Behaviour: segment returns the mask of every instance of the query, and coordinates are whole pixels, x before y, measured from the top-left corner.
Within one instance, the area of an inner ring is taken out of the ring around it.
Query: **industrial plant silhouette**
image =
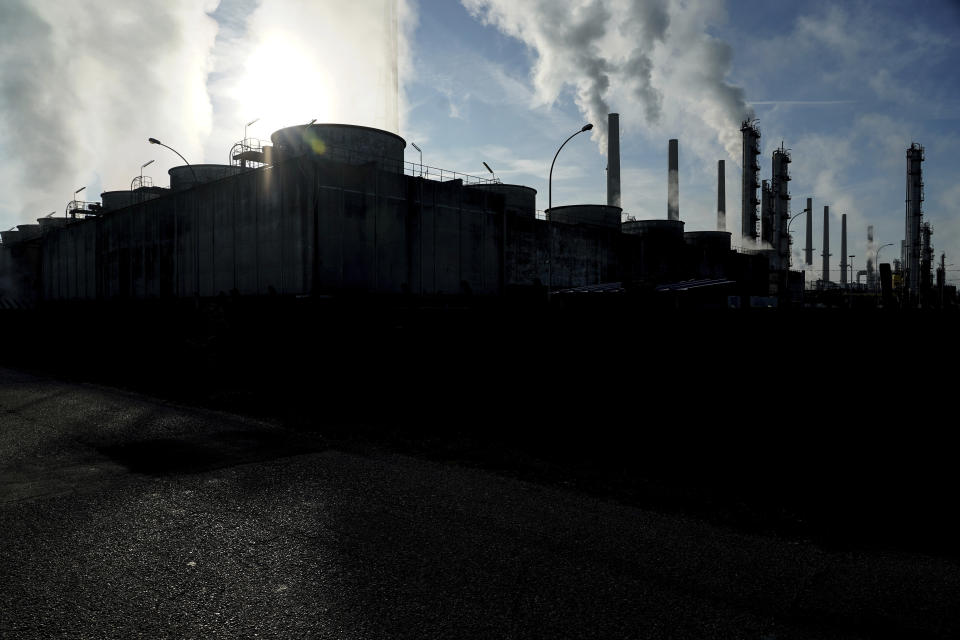
[[[790,222],[806,214],[805,264],[814,264],[812,195],[801,212],[790,211],[790,151],[783,143],[773,152],[771,180],[760,180],[758,124],[743,121],[742,223],[736,248],[728,228],[724,160],[718,162],[717,229],[687,230],[682,218],[678,139],[667,142],[667,216],[637,221],[621,211],[619,115],[610,113],[606,204],[553,204],[538,212],[535,189],[404,161],[405,140],[394,133],[357,125],[308,123],[277,130],[268,144],[246,138],[233,145],[230,164],[186,164],[169,169],[169,189],[140,173],[127,189],[103,192],[100,202],[70,201],[65,211],[1,233],[0,294],[4,365],[148,392],[163,399],[262,417],[311,437],[276,436],[199,445],[188,436],[138,436],[149,417],[131,416],[123,444],[97,441],[97,452],[133,473],[165,478],[338,447],[351,452],[372,442],[407,453],[480,465],[625,501],[653,511],[674,511],[775,540],[812,540],[828,549],[890,549],[955,557],[953,449],[933,445],[938,435],[924,422],[907,438],[886,439],[877,426],[915,411],[913,387],[896,387],[907,399],[889,408],[883,394],[894,385],[876,374],[879,338],[952,330],[956,295],[940,268],[934,285],[931,228],[922,219],[924,149],[915,143],[907,151],[907,232],[899,260],[876,265],[877,247],[863,272],[847,275],[845,218],[840,233],[839,283],[832,282],[828,207],[824,207],[822,280],[791,264]],[[813,625],[832,615],[844,629],[954,629],[955,617],[925,619],[904,569],[866,563],[878,585],[819,569],[793,593],[778,590],[758,607]],[[726,600],[745,583],[738,564],[778,585],[796,584],[787,561],[767,566],[706,552],[699,524],[684,524],[683,564],[671,564],[657,588],[710,579],[717,566],[736,578],[709,584],[710,599]],[[885,363],[900,372],[917,365],[917,349],[894,348]],[[944,609],[953,591],[926,586],[923,597]],[[928,386],[930,405],[948,403],[944,379]],[[468,501],[444,509],[470,514]],[[617,567],[618,558],[603,555],[602,566]],[[846,378],[849,363],[866,368]],[[824,364],[838,354],[836,371]]]
[[[232,147],[230,165],[186,164],[170,168],[170,188],[157,187],[141,173],[127,189],[103,192],[101,202],[70,201],[63,216],[48,216],[3,233],[0,248],[0,294],[4,308],[30,308],[50,303],[208,299],[227,294],[243,296],[404,296],[432,302],[452,297],[555,300],[587,293],[619,297],[646,308],[720,308],[824,306],[937,307],[952,305],[956,289],[946,286],[941,269],[934,287],[930,224],[922,222],[924,148],[914,143],[907,151],[907,234],[900,259],[878,269],[873,246],[864,271],[848,276],[845,214],[842,227],[838,286],[830,280],[829,207],[824,207],[822,279],[807,283],[807,272],[791,267],[790,220],[806,213],[805,264],[812,265],[812,197],[800,213],[790,212],[790,151],[782,146],[773,151],[771,180],[760,181],[759,128],[754,121],[744,121],[740,249],[733,249],[726,221],[723,160],[718,163],[717,230],[685,230],[679,207],[678,140],[669,140],[667,217],[641,221],[623,215],[620,206],[619,115],[609,114],[607,203],[552,206],[538,213],[535,189],[404,161],[405,140],[391,132],[353,125],[309,123],[275,131],[269,144],[245,138]]]

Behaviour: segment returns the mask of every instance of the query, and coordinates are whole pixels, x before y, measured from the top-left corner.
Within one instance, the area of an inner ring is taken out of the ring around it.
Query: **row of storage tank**
[[[546,219],[559,224],[582,225],[619,231],[630,236],[641,246],[640,259],[647,274],[657,272],[664,265],[676,262],[681,254],[689,256],[691,251],[701,259],[700,275],[704,277],[723,277],[723,264],[731,250],[731,234],[727,232],[705,231],[684,232],[682,221],[666,219],[621,221],[622,211],[620,207],[605,205],[573,205],[554,207],[546,211]],[[359,126],[339,124],[311,124],[293,126],[278,130],[271,135],[272,146],[264,146],[244,153],[244,159],[258,165],[275,163],[283,159],[312,154],[351,165],[374,165],[380,170],[403,174],[408,166],[404,160],[405,140],[391,132]],[[170,188],[144,187],[134,190],[105,191],[102,195],[101,213],[114,211],[171,193],[181,192],[197,185],[228,178],[253,169],[247,166],[202,164],[177,166],[169,170]],[[503,196],[506,214],[520,218],[536,219],[536,190],[530,187],[490,181],[463,186]],[[2,232],[2,241],[6,245],[39,237],[49,228],[67,224],[65,218],[40,218],[38,224],[20,225],[17,231]]]

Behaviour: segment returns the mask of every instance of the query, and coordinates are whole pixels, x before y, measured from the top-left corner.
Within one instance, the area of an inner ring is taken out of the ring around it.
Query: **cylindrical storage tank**
[[[184,165],[173,167],[167,171],[170,177],[170,189],[175,192],[191,188],[197,185],[214,181],[238,174],[250,170],[239,166],[215,164],[200,164],[196,165]]]
[[[134,201],[134,192],[129,190],[119,190],[115,191],[107,191],[101,193],[102,211],[110,211],[123,208],[131,205]]]
[[[572,205],[552,208],[546,211],[547,219],[553,222],[558,222],[566,224],[582,224],[607,228],[616,229],[620,228],[622,208],[613,206],[593,204],[589,205]]]
[[[67,225],[67,219],[65,218],[44,217],[37,220],[40,228],[41,234],[45,234],[50,230],[54,228],[63,227]]]
[[[624,234],[631,236],[638,236],[638,240],[630,240],[627,244],[629,253],[630,274],[633,279],[660,284],[683,279],[686,253],[683,233],[684,222],[680,220],[657,219],[624,222],[621,227]]]
[[[12,245],[21,240],[21,235],[19,231],[15,230],[9,230],[7,231],[0,231],[0,243],[7,245]]]
[[[725,252],[731,250],[731,233],[719,231],[692,231],[683,233],[684,241],[690,246],[697,247],[707,251],[716,252]]]
[[[536,218],[536,190],[528,186],[497,183],[484,184],[470,185],[469,188],[503,195],[505,199],[505,210],[509,214],[527,218]]]
[[[23,224],[17,226],[17,229],[20,234],[19,239],[22,241],[30,240],[41,236],[41,228],[39,224]]]
[[[635,220],[623,222],[621,226],[623,233],[634,235],[642,235],[648,237],[656,238],[675,245],[682,244],[684,236],[684,222],[679,220],[659,219],[651,219],[649,220]]]
[[[381,169],[403,174],[405,140],[392,132],[373,128],[354,125],[328,124],[299,125],[280,129],[271,134],[274,160],[309,154],[353,165],[376,163]]]
[[[730,259],[731,243],[731,233],[716,231],[695,231],[684,233],[684,240],[688,248],[688,252],[691,277],[702,279],[727,277],[727,265]]]

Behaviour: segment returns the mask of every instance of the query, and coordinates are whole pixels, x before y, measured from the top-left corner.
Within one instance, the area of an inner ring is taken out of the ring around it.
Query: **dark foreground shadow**
[[[99,452],[134,473],[156,476],[197,473],[243,464],[292,456],[318,451],[324,448],[316,438],[309,438],[285,431],[258,430],[254,431],[232,431],[200,435],[186,435],[175,438],[157,438],[103,445],[97,448]]]

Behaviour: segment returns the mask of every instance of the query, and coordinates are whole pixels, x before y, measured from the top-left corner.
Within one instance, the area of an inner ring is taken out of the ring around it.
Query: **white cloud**
[[[159,153],[146,142],[152,135],[178,148],[186,157],[197,157],[211,127],[212,109],[205,87],[217,25],[207,14],[217,3],[174,0],[161,3],[137,3],[103,0],[78,0],[68,3],[40,3],[23,0],[6,0],[0,27],[0,119],[5,133],[1,149],[9,161],[0,181],[0,188],[11,197],[2,209],[3,225],[28,222],[54,209],[61,212],[75,189],[88,184],[87,199],[98,200],[97,182],[107,189],[126,189],[142,163]]]

